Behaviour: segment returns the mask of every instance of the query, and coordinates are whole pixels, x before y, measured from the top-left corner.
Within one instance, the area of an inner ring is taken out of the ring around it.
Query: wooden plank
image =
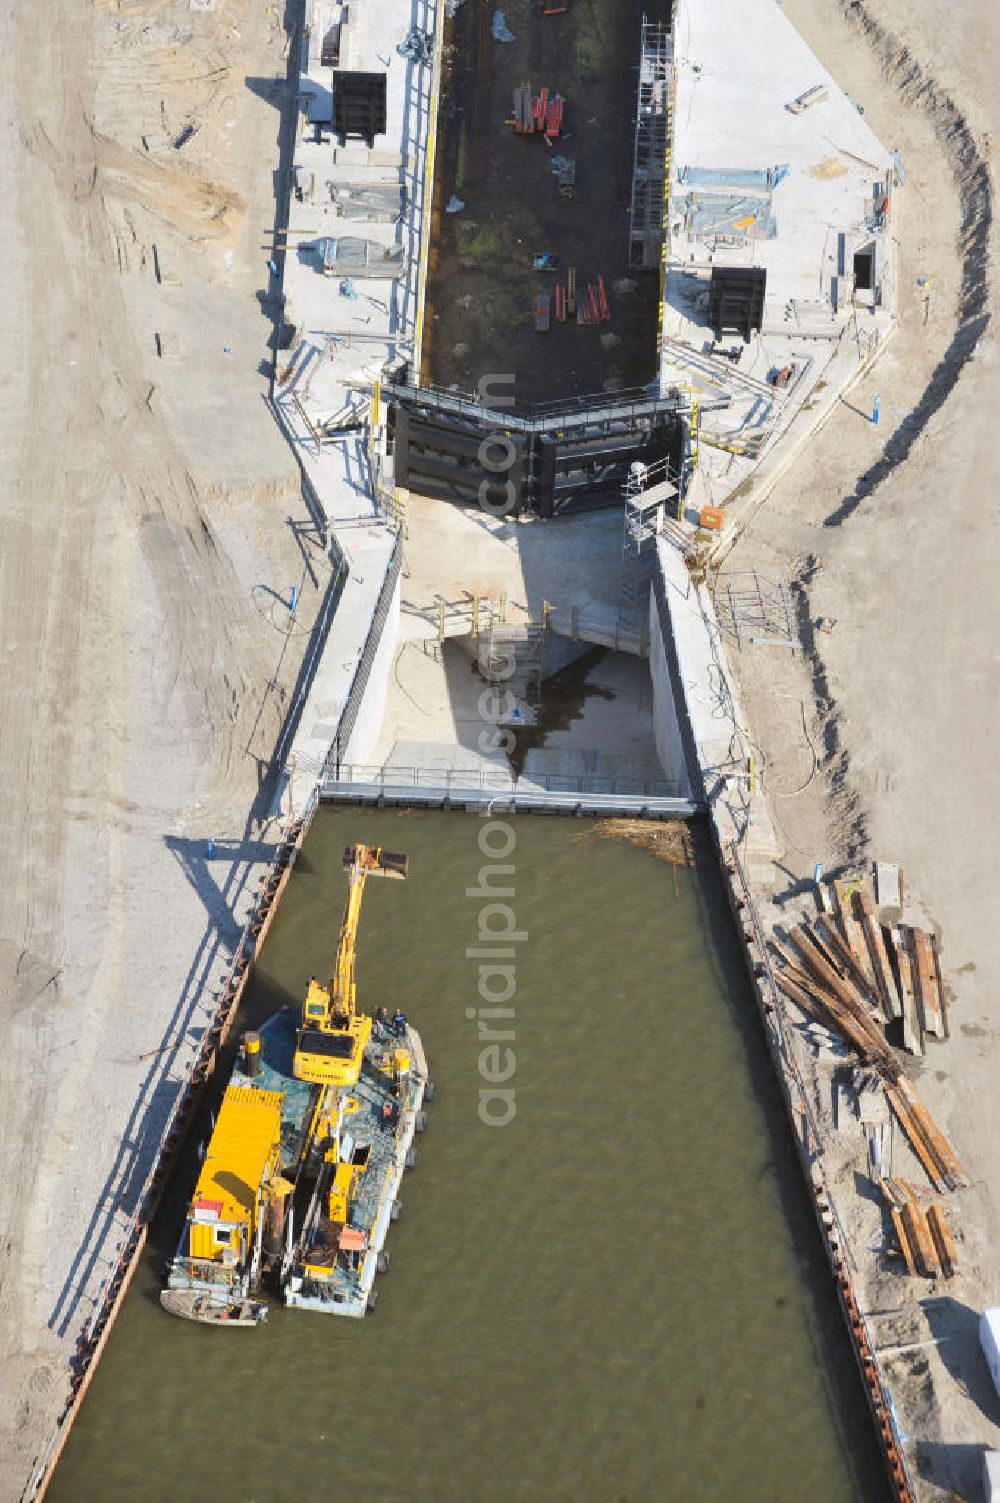
[[[902,994],[903,1022],[903,1046],[919,1057],[924,1055],[923,1033],[913,985],[909,955],[904,935],[899,929],[893,929],[892,934]]]
[[[840,932],[829,918],[821,917],[815,921],[814,930],[818,932],[826,950],[838,964],[845,980],[852,984],[860,999],[878,1020],[883,1016],[881,999],[877,991]]]
[[[782,976],[795,984],[797,988],[808,994],[813,1009],[817,1008],[826,1016],[830,1016],[834,1010],[838,1020],[843,1014],[843,1009],[815,982],[814,978],[796,966],[786,964],[782,970]]]
[[[909,933],[914,989],[924,1031],[940,1039],[945,1037],[940,1005],[936,970],[929,936],[924,930],[911,927]]]
[[[886,1084],[886,1093],[891,1107],[907,1139],[923,1166],[932,1184],[939,1192],[943,1192],[949,1188],[936,1157],[924,1139],[917,1123],[912,1116],[908,1104],[895,1085]]]
[[[879,995],[874,970],[864,935],[859,924],[854,915],[853,900],[853,891],[846,888],[840,883],[835,884],[839,905],[839,918],[841,927],[853,958],[858,969],[871,991],[877,996]]]
[[[800,926],[803,933],[807,936],[811,946],[826,962],[827,966],[840,977],[847,975],[847,968],[838,950],[838,946],[843,944],[834,927],[832,941],[830,937],[830,930],[826,927],[830,921],[821,916],[812,923]]]
[[[952,1182],[948,1187],[968,1186],[969,1180],[956,1153],[921,1100],[913,1083],[905,1074],[901,1074],[896,1084],[900,1094],[907,1103],[926,1140],[931,1146],[940,1164]]]
[[[943,1208],[936,1203],[930,1206],[927,1213],[927,1219],[942,1271],[946,1279],[953,1277],[958,1268],[958,1258],[955,1243],[950,1229],[947,1224]]]
[[[830,963],[808,930],[802,926],[797,926],[789,932],[789,937],[809,969],[855,1020],[865,1040],[865,1054],[881,1062],[891,1074],[898,1070],[891,1050],[882,1036],[881,1031],[869,1012]]]
[[[880,1188],[890,1208],[902,1211],[912,1198],[911,1193],[905,1183],[889,1176],[880,1178]]]
[[[894,1205],[891,1209],[891,1216],[898,1240],[906,1265],[907,1270],[910,1275],[916,1275],[916,1269],[913,1250],[910,1245],[909,1234],[900,1211]]]
[[[909,1236],[915,1264],[919,1273],[926,1277],[936,1277],[940,1269],[935,1243],[930,1230],[926,1214],[915,1200],[911,1200],[901,1214]]]
[[[868,948],[876,981],[882,1000],[885,1017],[902,1017],[902,1005],[892,972],[884,940],[882,928],[877,918],[870,895],[863,888],[854,897],[855,908]]]
[[[825,1025],[829,1020],[829,1015],[825,1008],[796,983],[784,970],[778,970],[776,979],[779,985],[786,995],[806,1015]]]
[[[946,995],[942,975],[940,956],[940,947],[936,935],[931,934],[930,939],[937,982],[938,994],[945,1039],[950,1037],[950,1028]]]
[[[832,998],[825,996],[811,979],[799,973],[792,975],[788,967],[778,972],[778,981],[782,989],[801,1010],[825,1026],[833,1025],[864,1058],[869,1058],[867,1039],[857,1027],[856,1020]]]

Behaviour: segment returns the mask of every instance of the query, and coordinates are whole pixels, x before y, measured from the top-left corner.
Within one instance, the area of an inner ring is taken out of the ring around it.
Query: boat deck
[[[234,1084],[251,1086],[257,1089],[283,1092],[280,1172],[293,1178],[303,1148],[309,1123],[317,1098],[319,1088],[294,1077],[292,1068],[299,1017],[298,1009],[286,1008],[268,1018],[261,1028],[261,1067],[259,1073],[251,1079],[236,1066],[231,1079]]]
[[[358,1110],[345,1119],[343,1132],[350,1135],[356,1149],[368,1144],[370,1153],[366,1169],[359,1177],[351,1199],[349,1227],[364,1233],[366,1246],[360,1256],[344,1252],[338,1247],[343,1223],[330,1220],[325,1210],[330,1175],[326,1171],[319,1176],[294,1261],[298,1272],[302,1264],[327,1270],[320,1276],[304,1275],[300,1291],[291,1282],[289,1302],[317,1307],[356,1306],[350,1313],[362,1313],[374,1273],[374,1262],[383,1244],[391,1211],[415,1128],[415,1116],[422,1103],[426,1071],[420,1039],[409,1027],[404,1038],[388,1038],[383,1046],[387,1053],[403,1044],[410,1050],[414,1067],[397,1098],[390,1079],[368,1060],[350,1095],[360,1104]],[[398,1121],[384,1122],[386,1104],[399,1108]]]

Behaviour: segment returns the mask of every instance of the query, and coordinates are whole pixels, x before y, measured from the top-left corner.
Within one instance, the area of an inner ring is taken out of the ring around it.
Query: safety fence
[[[328,539],[328,549],[333,569],[321,607],[310,635],[293,694],[272,759],[274,765],[281,766],[297,726],[317,669],[326,646],[328,631],[343,591],[344,584],[349,574],[347,560],[335,537],[331,535]]]
[[[519,777],[501,767],[447,768],[342,765],[338,777],[326,776],[319,786],[319,798],[325,802],[373,803],[379,806],[419,806],[445,808],[490,808],[512,813],[539,812],[686,820],[701,812],[702,806],[690,797],[685,786],[667,781],[646,781],[625,777],[543,775]]]

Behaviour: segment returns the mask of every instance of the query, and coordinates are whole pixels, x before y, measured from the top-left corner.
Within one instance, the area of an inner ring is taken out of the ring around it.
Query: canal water
[[[478,928],[511,922],[465,890],[480,886],[483,819],[466,814],[320,810],[278,912],[240,1026],[300,998],[311,974],[329,971],[346,887],[339,861],[346,843],[370,841],[410,855],[409,881],[369,883],[361,921],[357,984],[363,1005],[403,1006],[422,1033],[437,1092],[389,1242],[392,1261],[376,1312],[360,1323],[272,1307],[267,1325],[251,1331],[206,1329],[167,1316],[156,1303],[163,1261],[173,1248],[196,1168],[193,1156],[180,1165],[50,1491],[51,1503],[181,1503],[208,1496],[245,1503],[306,1503],[339,1495],[370,1503],[477,1503],[677,1500],[681,1503],[877,1503],[885,1497],[880,1461],[714,867],[676,868],[635,847],[601,838],[593,822],[528,816],[511,821],[514,896],[504,898],[526,938],[516,942],[512,1091],[517,1115],[502,1128],[481,1121],[478,968]],[[509,837],[491,833],[498,854]]]

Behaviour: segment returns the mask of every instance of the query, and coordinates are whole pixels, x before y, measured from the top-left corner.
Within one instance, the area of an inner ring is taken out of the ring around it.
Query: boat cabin
[[[331,1005],[329,989],[312,979],[303,1008],[303,1025],[297,1036],[293,1067],[294,1078],[318,1084],[348,1087],[355,1084],[360,1073],[364,1050],[371,1036],[372,1022],[370,1017],[358,1014],[340,1016]]]
[[[282,1092],[230,1085],[226,1090],[189,1209],[182,1244],[182,1255],[236,1272],[246,1269],[257,1244],[258,1224],[264,1210],[267,1186],[278,1174],[280,1156]]]

